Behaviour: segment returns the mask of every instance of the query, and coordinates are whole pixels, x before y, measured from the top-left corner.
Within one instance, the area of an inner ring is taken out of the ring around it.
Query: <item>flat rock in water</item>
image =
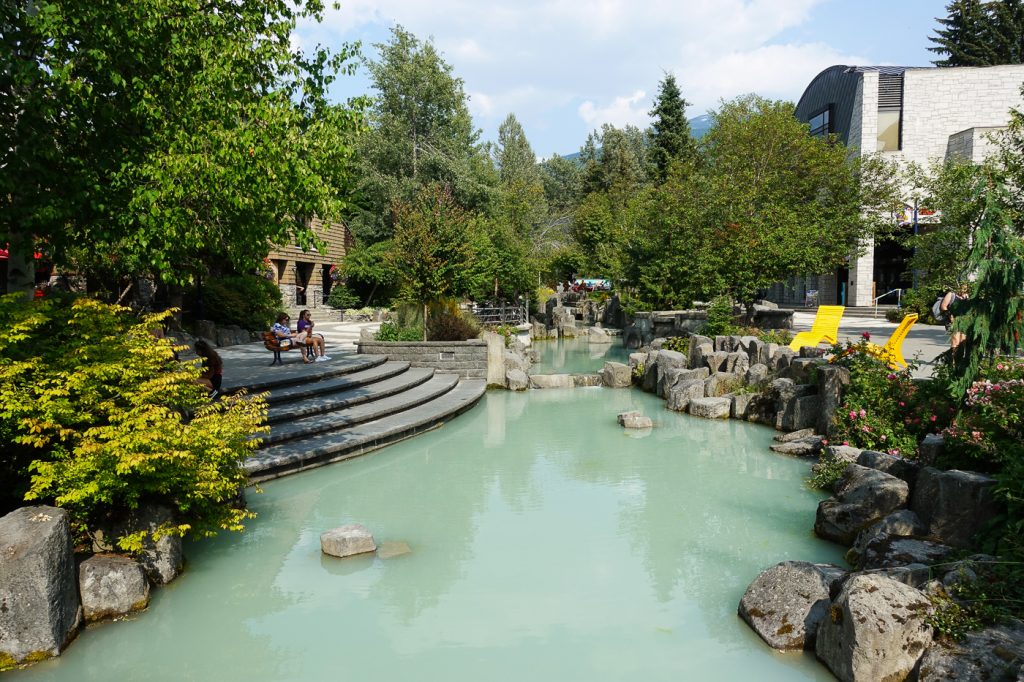
[[[380,559],[389,559],[411,553],[412,551],[409,545],[403,541],[384,541],[377,547],[377,554]]]
[[[360,524],[349,524],[323,532],[320,537],[322,552],[331,556],[344,557],[375,551],[376,545],[371,534],[366,527]]]
[[[574,388],[573,376],[569,374],[535,374],[530,376],[530,383],[532,388],[542,389],[545,388]]]
[[[632,415],[625,417],[622,421],[622,426],[628,429],[638,429],[653,428],[653,422],[650,417],[639,415]]]
[[[798,456],[815,456],[821,451],[823,439],[822,436],[814,435],[798,439],[776,443],[770,446],[770,450],[783,454]]]

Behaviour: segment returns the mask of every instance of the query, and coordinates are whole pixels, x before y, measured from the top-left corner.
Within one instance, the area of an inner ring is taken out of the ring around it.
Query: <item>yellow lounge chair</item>
[[[838,343],[838,329],[845,307],[841,306],[819,306],[811,330],[807,332],[799,332],[788,347],[796,353],[802,346],[817,346],[822,340],[834,344]]]
[[[865,352],[888,364],[891,369],[903,369],[908,365],[902,354],[902,345],[910,329],[918,319],[916,312],[905,316],[900,324],[883,347],[867,341]]]

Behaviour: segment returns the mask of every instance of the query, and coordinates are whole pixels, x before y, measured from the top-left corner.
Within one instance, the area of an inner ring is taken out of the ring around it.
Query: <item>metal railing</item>
[[[901,308],[902,289],[896,288],[885,293],[879,296],[874,299],[874,309],[873,316],[877,318],[878,312],[878,304],[880,300],[894,293],[897,295],[897,299],[896,304],[897,308]]]
[[[525,306],[513,304],[501,305],[486,304],[481,306],[474,306],[472,310],[473,315],[484,325],[496,324],[520,325],[528,322],[528,312]]]

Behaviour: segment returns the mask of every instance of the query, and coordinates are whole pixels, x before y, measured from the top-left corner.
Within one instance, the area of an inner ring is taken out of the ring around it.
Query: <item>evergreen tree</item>
[[[977,277],[969,299],[956,303],[954,330],[964,333],[965,337],[952,357],[953,391],[956,396],[962,398],[979,374],[982,361],[1001,353],[1015,354],[1024,331],[1024,295],[1024,237],[1020,220],[1010,206],[1010,191],[997,180],[991,179],[979,185],[978,195],[984,197],[985,207],[968,260],[968,269]]]
[[[988,2],[977,0],[955,0],[947,6],[948,17],[936,19],[942,26],[930,40],[937,45],[928,50],[947,57],[932,63],[941,67],[964,66],[982,66],[1024,63],[1024,3],[1020,0],[995,0]]]
[[[670,165],[676,162],[687,162],[696,159],[696,147],[685,112],[689,104],[682,96],[674,76],[668,73],[659,86],[659,93],[650,114],[654,119],[652,127],[650,155],[657,179],[662,181],[666,179]]]
[[[535,155],[522,127],[516,118],[514,114],[510,113],[499,127],[499,132],[497,154],[497,162],[500,180],[504,185],[508,185],[517,180],[521,180],[531,183],[540,181]]]

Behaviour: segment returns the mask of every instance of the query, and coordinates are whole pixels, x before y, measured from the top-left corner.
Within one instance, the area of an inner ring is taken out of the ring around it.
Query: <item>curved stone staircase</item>
[[[244,463],[251,482],[259,482],[360,455],[436,427],[473,406],[482,396],[486,388],[485,380],[461,379],[456,374],[440,374],[431,369],[413,368],[406,362],[394,362],[381,355],[347,355],[316,365],[289,364],[250,376],[239,376],[233,385],[224,382],[227,391],[244,388],[251,392],[268,391],[268,420],[272,431],[263,437],[262,446]]]

